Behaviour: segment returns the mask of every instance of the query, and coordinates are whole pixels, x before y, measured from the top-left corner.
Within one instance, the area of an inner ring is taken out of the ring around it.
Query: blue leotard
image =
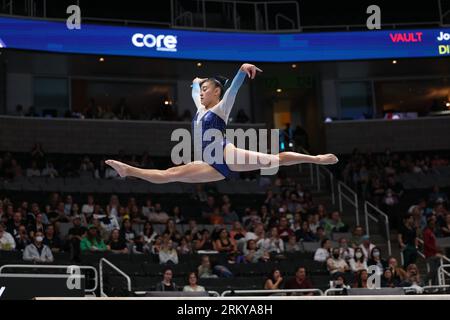
[[[196,125],[200,126],[201,121],[201,155],[203,152],[207,146],[215,141],[205,141],[203,138],[203,133],[210,129],[215,129],[220,131],[222,135],[221,142],[223,150],[229,142],[225,139],[225,132],[228,120],[230,114],[238,91],[240,87],[245,79],[246,73],[240,70],[239,70],[232,82],[230,87],[226,91],[221,101],[212,108],[208,109],[201,104],[200,95],[200,84],[196,82],[192,87],[192,97],[197,108],[197,112],[193,119],[192,124],[193,130]],[[209,164],[226,178],[232,177],[233,173],[223,159],[222,163],[216,163],[214,160],[212,163],[206,162]]]

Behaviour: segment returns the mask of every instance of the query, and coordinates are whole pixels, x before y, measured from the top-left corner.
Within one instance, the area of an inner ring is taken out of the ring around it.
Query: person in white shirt
[[[189,284],[190,285],[184,286],[183,291],[184,292],[204,292],[205,290],[205,288],[204,287],[197,284],[197,280],[198,280],[197,276],[195,272],[191,272],[190,274],[189,272],[189,280],[188,278]]]
[[[41,176],[41,172],[37,166],[37,164],[34,160],[32,163],[32,167],[27,169],[26,172],[26,176],[29,177],[37,177]]]
[[[354,257],[349,262],[352,272],[356,273],[362,270],[367,270],[368,266],[367,265],[366,257],[365,257],[363,252],[361,248],[356,248],[355,250]]]
[[[94,211],[94,199],[92,195],[88,195],[87,202],[87,204],[84,204],[82,207],[82,208],[81,212],[87,216],[91,216]]]
[[[339,244],[340,254],[341,258],[345,260],[347,262],[354,258],[354,249],[348,246],[348,242],[346,238],[340,238],[339,240]]]
[[[148,218],[149,222],[159,224],[166,224],[169,219],[169,217],[167,213],[162,210],[161,205],[160,203],[156,203],[155,206],[155,212],[152,212],[150,213]]]
[[[47,163],[46,167],[42,170],[42,176],[47,177],[53,178],[58,177],[58,173],[56,169],[54,167],[52,162],[47,162]]]
[[[362,249],[363,253],[367,260],[367,257],[370,257],[372,251],[375,247],[375,245],[370,242],[370,240],[369,236],[366,235],[361,238],[362,242],[362,243],[359,247]]]
[[[321,243],[321,248],[318,248],[315,253],[314,257],[314,261],[319,262],[326,262],[329,257],[330,257],[331,241],[328,239],[323,239]]]
[[[23,253],[23,260],[28,261],[39,263],[50,263],[54,261],[53,255],[51,249],[47,246],[42,243],[44,238],[42,232],[39,231],[35,233],[34,242],[26,247]]]
[[[332,257],[328,258],[327,262],[327,266],[328,270],[331,276],[332,275],[339,273],[343,273],[347,272],[350,269],[348,265],[345,260],[340,257],[340,249],[335,247],[332,251]]]
[[[16,244],[16,243],[12,235],[9,233],[5,231],[5,227],[1,222],[0,225],[0,251],[11,251],[15,250]]]
[[[166,264],[170,262],[174,264],[178,264],[178,254],[175,248],[173,248],[173,243],[171,239],[165,238],[163,242],[163,244],[160,251],[159,252],[159,256],[160,264]]]
[[[268,239],[266,239],[265,246],[266,251],[270,253],[278,253],[276,254],[283,253],[285,250],[284,243],[282,239],[279,237],[278,230],[275,226],[271,230],[271,237]]]

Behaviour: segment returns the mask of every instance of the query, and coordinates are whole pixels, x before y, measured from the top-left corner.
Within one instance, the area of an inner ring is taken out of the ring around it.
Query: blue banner
[[[437,57],[450,55],[450,29],[397,30],[381,31],[302,33],[278,34],[219,32],[183,31],[176,29],[157,29],[141,27],[125,27],[82,24],[80,30],[69,30],[64,22],[0,17],[0,47],[15,49],[65,53],[127,56],[176,59],[211,60],[224,61],[275,62],[326,61]]]

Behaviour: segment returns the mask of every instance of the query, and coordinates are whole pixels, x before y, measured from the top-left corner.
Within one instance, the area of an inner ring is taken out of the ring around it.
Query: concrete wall
[[[406,120],[391,121],[379,120],[353,121],[341,121],[325,124],[325,130],[327,147],[327,151],[342,154],[351,153],[354,148],[358,148],[362,151],[383,152],[387,147],[394,151],[449,150],[450,148],[450,117],[440,117],[438,118],[425,118]]]
[[[179,142],[171,142],[171,135],[174,130],[180,128],[190,129],[190,123],[170,122],[124,121],[63,119],[27,118],[0,116],[0,151],[21,152],[30,152],[35,142],[42,143],[44,151],[50,153],[85,154],[117,154],[120,149],[126,153],[141,154],[145,151],[149,151],[152,156],[170,156],[171,148]],[[254,125],[242,125],[236,126],[232,125],[228,127],[245,129],[252,128],[266,128],[262,123]]]

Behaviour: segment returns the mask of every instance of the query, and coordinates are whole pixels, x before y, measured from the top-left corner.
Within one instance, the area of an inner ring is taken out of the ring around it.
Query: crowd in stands
[[[132,120],[155,121],[179,121],[188,122],[192,121],[193,115],[189,109],[184,110],[182,113],[178,114],[175,105],[169,101],[161,101],[161,105],[157,108],[150,108],[147,110],[135,110],[128,105],[125,99],[121,99],[115,106],[107,105],[103,106],[95,102],[95,98],[90,100],[86,107],[77,112],[68,110],[63,114],[57,114],[57,110],[39,113],[34,106],[30,106],[26,111],[22,105],[17,105],[15,111],[12,115],[20,117],[54,117],[80,119],[115,120]],[[236,118],[230,120],[230,122],[243,123],[248,123],[250,119],[243,109],[237,111]],[[148,110],[153,110],[152,113]]]

